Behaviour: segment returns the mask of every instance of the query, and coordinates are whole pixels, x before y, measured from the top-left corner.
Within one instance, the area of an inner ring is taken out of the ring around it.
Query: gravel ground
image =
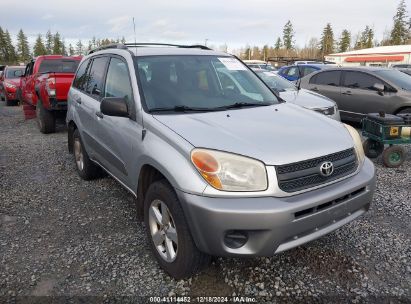
[[[0,102],[0,302],[13,301],[25,295],[31,301],[39,299],[31,296],[98,296],[110,299],[125,296],[130,300],[134,296],[165,296],[182,295],[191,296],[194,302],[196,296],[249,296],[258,302],[295,303],[321,302],[346,303],[411,303],[411,158],[399,169],[385,169],[377,159],[378,187],[371,210],[360,219],[316,241],[269,258],[239,259],[219,258],[204,272],[188,280],[176,281],[164,273],[158,266],[147,245],[143,226],[136,221],[133,197],[110,177],[88,182],[81,180],[76,173],[72,156],[67,153],[67,131],[62,123],[56,134],[40,135],[34,120],[25,121],[20,107],[6,107]]]

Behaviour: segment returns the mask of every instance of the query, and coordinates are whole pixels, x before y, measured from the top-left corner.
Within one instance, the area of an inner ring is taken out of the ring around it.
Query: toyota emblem
[[[332,162],[326,161],[328,162],[323,162],[320,166],[320,172],[322,176],[327,177],[331,175],[334,171],[334,166]]]

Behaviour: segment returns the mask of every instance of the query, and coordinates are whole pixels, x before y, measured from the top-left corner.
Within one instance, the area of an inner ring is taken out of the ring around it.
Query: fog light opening
[[[248,234],[246,231],[234,230],[229,230],[231,231],[227,231],[224,237],[224,242],[226,246],[233,249],[237,249],[245,245],[248,240]]]

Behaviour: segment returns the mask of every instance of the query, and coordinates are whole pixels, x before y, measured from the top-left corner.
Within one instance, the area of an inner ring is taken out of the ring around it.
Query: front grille
[[[355,172],[357,168],[357,164],[355,152],[353,148],[347,150],[317,158],[295,163],[285,165],[277,166],[276,167],[277,176],[280,189],[286,192],[294,192],[314,187],[343,177]],[[324,161],[329,161],[333,163],[334,167],[334,172],[329,176],[326,177],[320,174],[320,166]]]

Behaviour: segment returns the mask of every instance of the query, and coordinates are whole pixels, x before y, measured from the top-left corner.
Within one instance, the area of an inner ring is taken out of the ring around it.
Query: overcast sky
[[[59,0],[1,0],[1,9],[0,26],[15,35],[21,27],[29,37],[31,44],[38,33],[44,34],[49,28],[52,32],[59,31],[67,43],[81,39],[85,42],[93,36],[100,38],[115,38],[124,36],[129,41],[134,41],[133,32],[132,17],[135,16],[137,41],[143,42],[148,41],[187,43],[204,43],[204,39],[209,39],[208,43],[217,46],[226,43],[230,49],[246,45],[273,45],[277,37],[282,35],[282,28],[288,19],[293,23],[296,34],[295,38],[298,46],[303,47],[311,37],[320,38],[322,30],[327,22],[331,23],[337,38],[345,27],[355,35],[368,24],[375,29],[377,40],[381,39],[385,30],[391,28],[392,22],[399,0],[246,0],[208,0],[204,1],[176,0],[116,0],[112,1],[96,0],[73,0],[69,1]],[[411,7],[411,0],[407,0],[409,12]]]

